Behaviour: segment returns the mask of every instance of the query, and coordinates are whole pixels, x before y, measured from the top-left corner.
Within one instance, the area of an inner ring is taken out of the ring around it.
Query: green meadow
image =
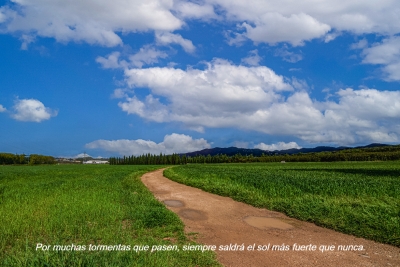
[[[146,172],[160,168],[160,166],[121,166],[55,165],[53,166],[0,166],[0,266],[220,266],[212,253],[197,251],[186,252],[173,250],[169,251],[150,251],[154,245],[169,247],[192,243],[184,234],[183,224],[176,215],[160,204],[140,181],[140,176]],[[149,251],[137,251],[139,246],[149,245]]]
[[[283,212],[289,216],[342,232],[388,244],[400,247],[400,161],[388,161],[386,162],[340,162],[318,163],[298,163],[230,164],[192,164],[170,168],[164,171],[165,176],[175,181],[203,189],[203,190],[224,196],[228,196],[236,200],[255,206]]]

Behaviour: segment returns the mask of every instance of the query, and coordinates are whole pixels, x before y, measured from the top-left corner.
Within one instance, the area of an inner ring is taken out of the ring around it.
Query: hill
[[[219,154],[222,155],[224,154],[228,156],[232,156],[237,154],[246,155],[261,156],[262,154],[267,155],[279,155],[290,154],[288,155],[303,153],[331,152],[349,149],[355,149],[370,148],[390,146],[386,144],[373,143],[365,146],[351,147],[343,147],[345,146],[337,147],[323,146],[319,146],[312,148],[304,148],[298,149],[294,148],[290,149],[270,151],[258,149],[250,149],[233,147],[223,148],[217,147],[209,149],[203,149],[203,150],[179,154],[184,155],[192,157],[199,155],[207,156],[208,155],[214,156]]]

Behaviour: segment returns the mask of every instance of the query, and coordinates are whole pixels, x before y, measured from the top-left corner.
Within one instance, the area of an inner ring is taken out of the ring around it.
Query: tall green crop
[[[167,177],[173,180],[203,189],[210,192],[229,197],[256,206],[281,211],[290,216],[343,232],[389,244],[400,246],[400,162],[337,162],[333,163],[240,164],[198,165],[179,166],[169,169],[164,172]]]
[[[188,242],[183,231],[183,225],[179,218],[154,198],[140,180],[140,176],[146,172],[160,168],[155,166],[109,166],[72,165],[68,166],[0,166],[0,266],[197,266],[218,266],[211,253],[186,253],[174,251],[168,251],[156,253],[133,251],[134,245],[170,245]],[[113,246],[114,250],[100,250],[98,246]],[[129,245],[132,250],[123,250]],[[86,250],[76,250],[84,246]]]

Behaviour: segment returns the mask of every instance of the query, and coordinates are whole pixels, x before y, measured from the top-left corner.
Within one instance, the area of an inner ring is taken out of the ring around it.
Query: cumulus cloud
[[[335,39],[342,34],[339,32],[332,32],[327,34],[326,33],[324,40],[325,43],[327,43],[334,40]]]
[[[160,44],[166,45],[171,44],[178,44],[188,53],[192,53],[195,51],[195,47],[191,41],[187,39],[184,39],[181,35],[168,32],[156,32],[156,35],[155,35],[157,43]]]
[[[115,51],[117,52],[113,52],[106,57],[102,57],[100,56],[96,58],[96,62],[100,64],[105,69],[114,69],[128,67],[128,63],[126,61],[120,62],[119,58],[121,54],[122,53]]]
[[[116,89],[115,89],[111,95],[111,98],[119,99],[120,98],[128,97],[128,95],[126,93],[127,90],[122,88],[118,88]]]
[[[151,65],[159,62],[159,59],[168,57],[167,53],[166,53],[162,51],[158,50],[151,46],[145,46],[140,49],[138,53],[129,56],[129,59],[132,65],[136,67],[141,67],[144,65]]]
[[[294,148],[298,149],[302,148],[295,142],[289,142],[287,143],[283,142],[279,142],[275,144],[268,145],[264,143],[260,143],[256,145],[254,145],[254,148],[257,148],[263,150],[271,151],[280,150],[285,150]]]
[[[5,112],[7,109],[0,104],[0,113],[3,112]]]
[[[342,32],[350,32],[355,34],[376,33],[387,35],[393,35],[400,32],[400,17],[397,15],[400,11],[400,2],[396,1],[383,1],[377,2],[372,0],[364,1],[331,0],[311,1],[281,0],[251,0],[247,1],[237,0],[206,0],[205,2],[219,7],[219,9],[224,11],[225,18],[232,21],[244,22],[245,31],[243,35],[255,42],[264,42],[272,44],[279,42],[288,42],[294,45],[301,45],[305,41],[317,38],[324,37],[325,41],[330,41],[335,38]]]
[[[367,64],[371,64],[382,65],[381,69],[384,74],[384,79],[391,81],[400,81],[400,36],[394,36],[396,37],[386,38],[380,43],[373,44],[371,47],[364,48],[362,54],[364,57],[362,63]],[[362,48],[361,45],[367,46],[363,43],[362,42],[358,47]]]
[[[297,79],[296,77],[292,77],[291,82],[292,82],[292,86],[296,89],[300,91],[308,91],[309,89],[310,88],[305,80]]]
[[[245,58],[242,59],[241,62],[250,66],[258,66],[259,64],[259,63],[262,59],[258,54],[258,50],[253,50],[249,52],[249,56]]]
[[[96,62],[98,62],[105,69],[119,69],[117,68],[124,69],[130,67],[136,67],[140,68],[146,65],[150,65],[158,63],[159,59],[168,58],[168,53],[161,51],[150,45],[144,45],[137,53],[127,56],[127,59],[121,59],[121,53],[116,51],[111,53],[105,57],[100,56],[96,58]]]
[[[368,42],[365,38],[363,39],[362,39],[356,43],[352,44],[350,47],[350,49],[355,49],[355,50],[359,49],[363,49],[367,47],[368,46]]]
[[[284,61],[286,61],[290,63],[295,63],[302,60],[303,58],[302,54],[298,53],[299,54],[289,51],[287,45],[284,45],[283,47],[276,49],[275,54],[273,55],[281,57]]]
[[[274,91],[289,91],[293,88],[284,81],[282,76],[277,75],[270,69],[266,67],[252,67],[236,66],[226,61],[219,60],[208,63],[206,70],[189,69],[185,71],[180,69],[168,68],[125,69],[126,83],[131,87],[149,87],[153,94],[147,96],[143,101],[135,97],[128,97],[125,102],[120,102],[119,106],[128,113],[137,115],[155,121],[184,121],[190,126],[208,126],[224,124],[230,125],[233,115],[253,113],[263,106],[273,102],[279,97]],[[163,104],[155,95],[167,98],[171,104]],[[207,123],[207,116],[218,117],[221,122],[211,120]]]
[[[24,121],[39,122],[50,119],[52,116],[56,116],[58,112],[46,107],[45,107],[43,103],[38,100],[34,99],[17,99],[13,107],[14,111],[11,116],[15,119],[20,121]]]
[[[131,88],[147,88],[151,91],[145,98],[139,97],[128,90],[123,92],[126,94],[118,104],[123,111],[156,122],[179,122],[190,129],[202,131],[207,128],[219,128],[230,127],[257,131],[273,135],[292,135],[309,142],[331,142],[343,145],[364,142],[397,142],[400,134],[400,91],[382,91],[367,88],[356,90],[350,88],[339,90],[333,97],[336,101],[326,100],[322,102],[312,100],[307,92],[308,86],[306,82],[296,78],[286,79],[265,66],[250,67],[234,65],[227,61],[217,59],[208,63],[205,69],[188,68],[187,70],[167,68],[125,69],[126,85]]]
[[[141,139],[133,140],[122,139],[118,140],[97,140],[87,144],[85,146],[90,149],[102,149],[109,152],[118,153],[121,155],[141,155],[146,153],[157,154],[161,153],[166,154],[179,153],[183,153],[195,151],[212,147],[206,140],[202,138],[198,139],[194,139],[190,136],[182,134],[174,133],[170,135],[165,135],[164,140],[159,143],[149,140],[145,140]]]
[[[0,23],[4,24],[4,30],[11,33],[34,37],[37,36],[54,38],[61,42],[80,41],[106,46],[122,45],[121,34],[149,31],[164,32],[171,34],[163,37],[169,39],[168,43],[175,43],[180,45],[190,53],[194,51],[193,46],[189,41],[172,32],[181,28],[191,19],[235,22],[240,25],[230,42],[234,43],[246,37],[257,43],[263,42],[271,44],[282,42],[287,42],[295,46],[302,45],[307,41],[317,38],[321,38],[328,42],[334,39],[343,32],[350,32],[356,34],[363,34],[374,33],[390,36],[400,32],[400,2],[391,0],[377,1],[372,0],[360,1],[336,0],[307,1],[287,0],[203,0],[199,1],[171,0],[134,0],[130,1],[118,0],[113,1],[99,0],[71,0],[67,2],[59,0],[52,1],[42,0],[15,0],[10,4],[0,7]],[[30,41],[23,41],[23,47],[27,46]]]
[[[0,7],[0,23],[3,23],[7,18],[6,11],[7,13],[6,8],[7,7]]]
[[[119,45],[123,42],[116,32],[122,32],[127,33],[132,32],[153,30],[172,31],[180,28],[185,23],[172,14],[173,5],[173,1],[163,0],[136,0],[130,1],[118,0],[114,1],[100,0],[71,0],[67,2],[59,0],[54,1],[40,0],[25,1],[21,0],[15,0],[12,5],[2,8],[0,20],[7,21],[5,26],[6,31],[16,33],[32,33],[38,36],[55,38],[59,42],[79,41],[111,47]]]
[[[20,37],[20,39],[22,42],[21,46],[21,50],[27,50],[30,43],[33,43],[35,41],[35,37],[30,35],[24,34]]]
[[[303,45],[305,41],[324,36],[332,28],[328,25],[320,22],[316,19],[304,13],[296,14],[292,14],[289,16],[285,16],[279,13],[267,13],[261,16],[260,16],[258,20],[254,21],[255,27],[245,22],[242,25],[246,30],[245,36],[247,37],[255,42],[263,42],[271,44],[275,44],[281,42],[287,42],[295,46]]]
[[[217,15],[215,14],[213,5],[204,3],[201,4],[199,3],[184,1],[174,1],[174,9],[179,15],[179,17],[193,19],[206,19],[217,18]]]

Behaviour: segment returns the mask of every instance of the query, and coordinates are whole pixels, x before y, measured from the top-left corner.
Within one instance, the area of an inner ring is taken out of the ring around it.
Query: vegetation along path
[[[258,208],[224,197],[205,192],[199,189],[180,184],[163,177],[163,170],[159,170],[142,175],[142,181],[153,193],[157,199],[165,204],[169,209],[178,214],[185,225],[186,234],[197,233],[197,241],[206,245],[214,246],[219,261],[226,266],[364,266],[400,266],[400,248],[340,233],[305,222],[290,218],[280,213]]]

